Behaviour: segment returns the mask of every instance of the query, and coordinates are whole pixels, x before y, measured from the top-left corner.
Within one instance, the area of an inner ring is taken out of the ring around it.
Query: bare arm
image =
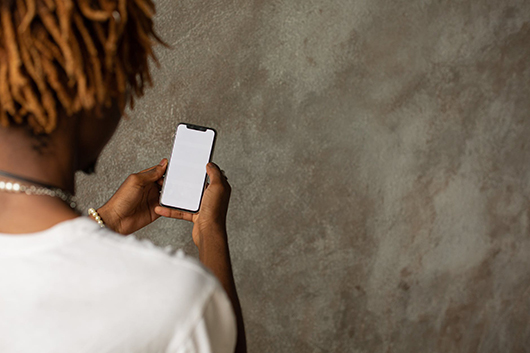
[[[199,256],[202,263],[213,272],[220,282],[225,290],[232,304],[235,313],[237,324],[237,343],[235,352],[242,353],[246,352],[246,339],[243,320],[241,307],[235,285],[230,258],[228,245],[226,231],[213,231],[202,235],[201,244],[199,247]]]
[[[231,192],[231,188],[226,178],[222,174],[218,166],[210,162],[206,168],[211,182],[205,191],[199,213],[193,214],[157,206],[154,211],[162,216],[188,220],[194,223],[192,235],[195,243],[198,248],[200,261],[217,277],[227,294],[232,304],[235,313],[237,324],[237,336],[236,353],[246,353],[246,338],[242,313],[235,285],[230,258],[226,225],[226,216]]]

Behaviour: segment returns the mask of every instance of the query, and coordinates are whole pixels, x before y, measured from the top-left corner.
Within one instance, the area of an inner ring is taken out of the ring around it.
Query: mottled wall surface
[[[250,352],[530,352],[530,2],[513,0],[440,1],[338,0],[244,1],[238,0],[158,1],[157,25],[162,36],[174,49],[157,48],[162,68],[154,70],[155,86],[121,125],[116,136],[105,151],[96,176],[79,178],[79,193],[83,206],[103,204],[129,173],[149,167],[170,154],[173,131],[180,120],[214,127],[220,132],[214,160],[224,168],[234,189],[228,223],[236,279],[245,315]],[[162,219],[138,233],[158,244],[181,247],[196,257],[189,223]]]

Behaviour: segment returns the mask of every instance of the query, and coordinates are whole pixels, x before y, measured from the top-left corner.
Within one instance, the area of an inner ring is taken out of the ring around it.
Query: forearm
[[[199,256],[200,260],[207,268],[211,270],[218,279],[225,290],[232,304],[236,318],[237,324],[237,343],[235,352],[240,353],[246,352],[246,339],[242,312],[234,281],[226,233],[224,230],[213,231],[208,234],[201,236],[199,248]]]

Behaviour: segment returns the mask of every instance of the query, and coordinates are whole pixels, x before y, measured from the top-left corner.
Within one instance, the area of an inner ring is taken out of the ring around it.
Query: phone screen
[[[199,210],[206,180],[206,166],[210,160],[216,134],[213,129],[187,124],[179,124],[177,128],[175,140],[171,156],[165,178],[160,201],[161,205],[191,212],[196,212]]]

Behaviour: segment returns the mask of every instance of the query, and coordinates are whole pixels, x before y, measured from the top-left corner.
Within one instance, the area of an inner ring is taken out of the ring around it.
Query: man
[[[146,84],[150,83],[147,58],[153,57],[152,45],[159,40],[153,30],[154,4],[149,0],[14,0],[0,2],[0,279],[0,352],[219,352],[246,351],[244,328],[231,268],[226,230],[226,217],[231,187],[217,166],[211,163],[206,167],[210,178],[199,213],[194,215],[160,207],[157,201],[167,161],[129,177],[106,205],[91,213],[92,217],[80,217],[73,200],[75,171],[91,171],[100,153],[113,134],[126,106],[142,95]],[[131,236],[124,237],[116,234],[130,234],[156,220],[160,215],[194,222],[193,239],[199,250],[201,264],[181,255],[168,254]]]

